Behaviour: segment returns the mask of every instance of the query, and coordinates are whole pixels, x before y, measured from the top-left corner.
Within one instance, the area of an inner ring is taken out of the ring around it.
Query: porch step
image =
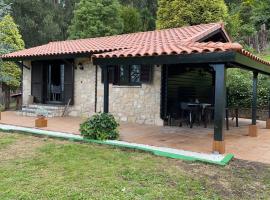
[[[17,114],[23,116],[27,116],[36,117],[37,115],[36,113],[38,109],[43,109],[47,111],[48,112],[48,116],[46,116],[50,118],[53,117],[61,117],[63,112],[65,108],[65,106],[59,105],[46,105],[34,104],[30,104],[32,105],[24,106],[23,105],[22,110],[18,111]]]

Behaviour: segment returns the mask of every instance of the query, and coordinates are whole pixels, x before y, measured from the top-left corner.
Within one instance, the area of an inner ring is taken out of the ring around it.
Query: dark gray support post
[[[257,80],[258,75],[258,72],[253,72],[253,89],[252,104],[252,125],[256,125],[257,111],[257,85],[258,79]]]
[[[224,132],[223,128],[225,115],[226,97],[226,69],[225,64],[216,64],[211,66],[215,69],[215,95],[214,124],[214,136],[213,151],[216,151],[222,154],[225,153]]]
[[[226,86],[226,69],[224,64],[216,64],[218,65],[213,65],[216,74],[215,87],[215,103],[214,122],[214,140],[219,141],[223,141],[224,139],[223,127],[225,114]]]
[[[108,66],[106,65],[104,66],[102,66],[103,71],[104,83],[104,103],[103,110],[104,108],[104,113],[108,113],[109,111],[109,80],[107,79],[109,79],[108,75],[109,77],[108,70]]]

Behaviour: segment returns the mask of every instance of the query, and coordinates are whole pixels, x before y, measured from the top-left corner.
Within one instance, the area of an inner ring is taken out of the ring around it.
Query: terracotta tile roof
[[[242,45],[238,43],[234,43],[228,42],[229,43],[215,42],[184,42],[179,44],[171,43],[161,43],[150,46],[144,45],[131,48],[102,53],[100,54],[95,54],[91,57],[96,58],[106,58],[129,57],[135,57],[150,56],[173,55],[200,53],[222,52],[229,51],[235,51],[240,53],[252,59],[262,63],[270,66],[270,62],[266,61],[251,53],[243,49]]]
[[[255,55],[250,52],[245,50],[246,49],[240,49],[242,50],[238,50],[238,52],[246,56],[251,58],[252,59],[267,65],[270,65],[270,62],[262,59],[262,58],[259,57]]]
[[[240,44],[236,43],[232,43],[212,42],[201,43],[197,42],[186,42],[178,44],[172,43],[159,43],[151,46],[147,45],[139,46],[127,49],[120,50],[98,54],[94,54],[93,57],[96,58],[103,58],[126,57],[134,57],[149,56],[172,55],[188,54],[197,53],[202,53],[213,52],[233,50],[239,51],[243,49],[243,48]]]
[[[106,52],[123,49],[132,48],[140,46],[154,46],[160,44],[171,44],[173,43],[178,44],[184,42],[195,42],[201,39],[205,36],[219,29],[223,29],[223,24],[219,23],[212,23],[208,24],[204,24],[193,26],[170,29],[152,31],[112,36],[105,37],[84,39],[63,41],[57,42],[51,42],[44,45],[23,50],[0,56],[3,58],[24,58],[24,59],[32,57],[49,56],[63,55],[70,54],[90,54]]]

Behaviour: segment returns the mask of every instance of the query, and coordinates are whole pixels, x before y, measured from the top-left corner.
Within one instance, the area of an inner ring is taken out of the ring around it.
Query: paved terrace
[[[127,124],[121,124],[120,129],[120,140],[131,142],[163,147],[167,147],[198,152],[210,153],[212,148],[213,134],[213,129],[209,128],[198,127],[195,125],[193,129],[191,129],[185,126],[181,128],[179,127],[161,127],[145,125]],[[225,132],[226,149],[226,153],[233,153],[237,158],[246,160],[262,162],[270,164],[270,130],[264,128],[266,123],[262,121],[258,121],[259,132],[259,136],[255,138],[247,137],[248,129],[248,124],[250,124],[250,120],[243,119],[239,119],[239,123],[240,127],[233,127],[234,123],[230,122],[230,130]],[[58,118],[52,118],[48,119],[48,127],[43,129],[46,130],[65,132],[75,134],[79,134],[79,125],[84,119],[73,117],[60,117]],[[0,123],[34,128],[34,123],[35,117],[29,117],[19,116],[14,112],[9,111],[2,113],[2,118]]]

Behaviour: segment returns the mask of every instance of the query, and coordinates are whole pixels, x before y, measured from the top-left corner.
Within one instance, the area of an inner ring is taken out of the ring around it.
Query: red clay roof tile
[[[134,48],[136,46],[149,46],[149,49],[155,48],[155,45],[162,44],[167,44],[184,42],[191,41],[195,42],[212,32],[222,28],[222,23],[212,23],[210,24],[205,24],[193,26],[177,28],[144,32],[135,33],[104,37],[74,40],[63,41],[57,42],[51,42],[47,44],[19,51],[4,55],[2,55],[2,58],[23,58],[41,56],[61,55],[70,54],[79,54],[83,53],[90,54],[105,52],[130,48]]]
[[[134,57],[149,56],[172,55],[188,54],[197,53],[213,52],[224,51],[232,50],[239,51],[243,49],[243,48],[240,44],[236,43],[232,43],[212,42],[201,43],[197,42],[184,42],[179,44],[171,43],[164,43],[152,45],[151,48],[145,45],[131,48],[109,52],[98,54],[94,54],[93,57],[96,58],[101,58],[124,57]]]
[[[234,50],[259,62],[270,65],[270,62],[265,61],[245,50],[243,48],[240,44],[228,42],[227,43],[217,42],[197,42],[201,39],[217,30],[221,29],[229,40],[229,37],[224,29],[224,25],[221,23],[212,23],[208,24],[204,24],[193,26],[144,32],[135,33],[104,37],[63,41],[55,42],[51,42],[47,44],[7,54],[0,56],[4,59],[10,59],[14,58],[23,59],[30,59],[33,57],[52,56],[74,54],[87,54],[91,55],[95,58],[120,57],[158,56],[161,55],[172,55],[213,52]]]

